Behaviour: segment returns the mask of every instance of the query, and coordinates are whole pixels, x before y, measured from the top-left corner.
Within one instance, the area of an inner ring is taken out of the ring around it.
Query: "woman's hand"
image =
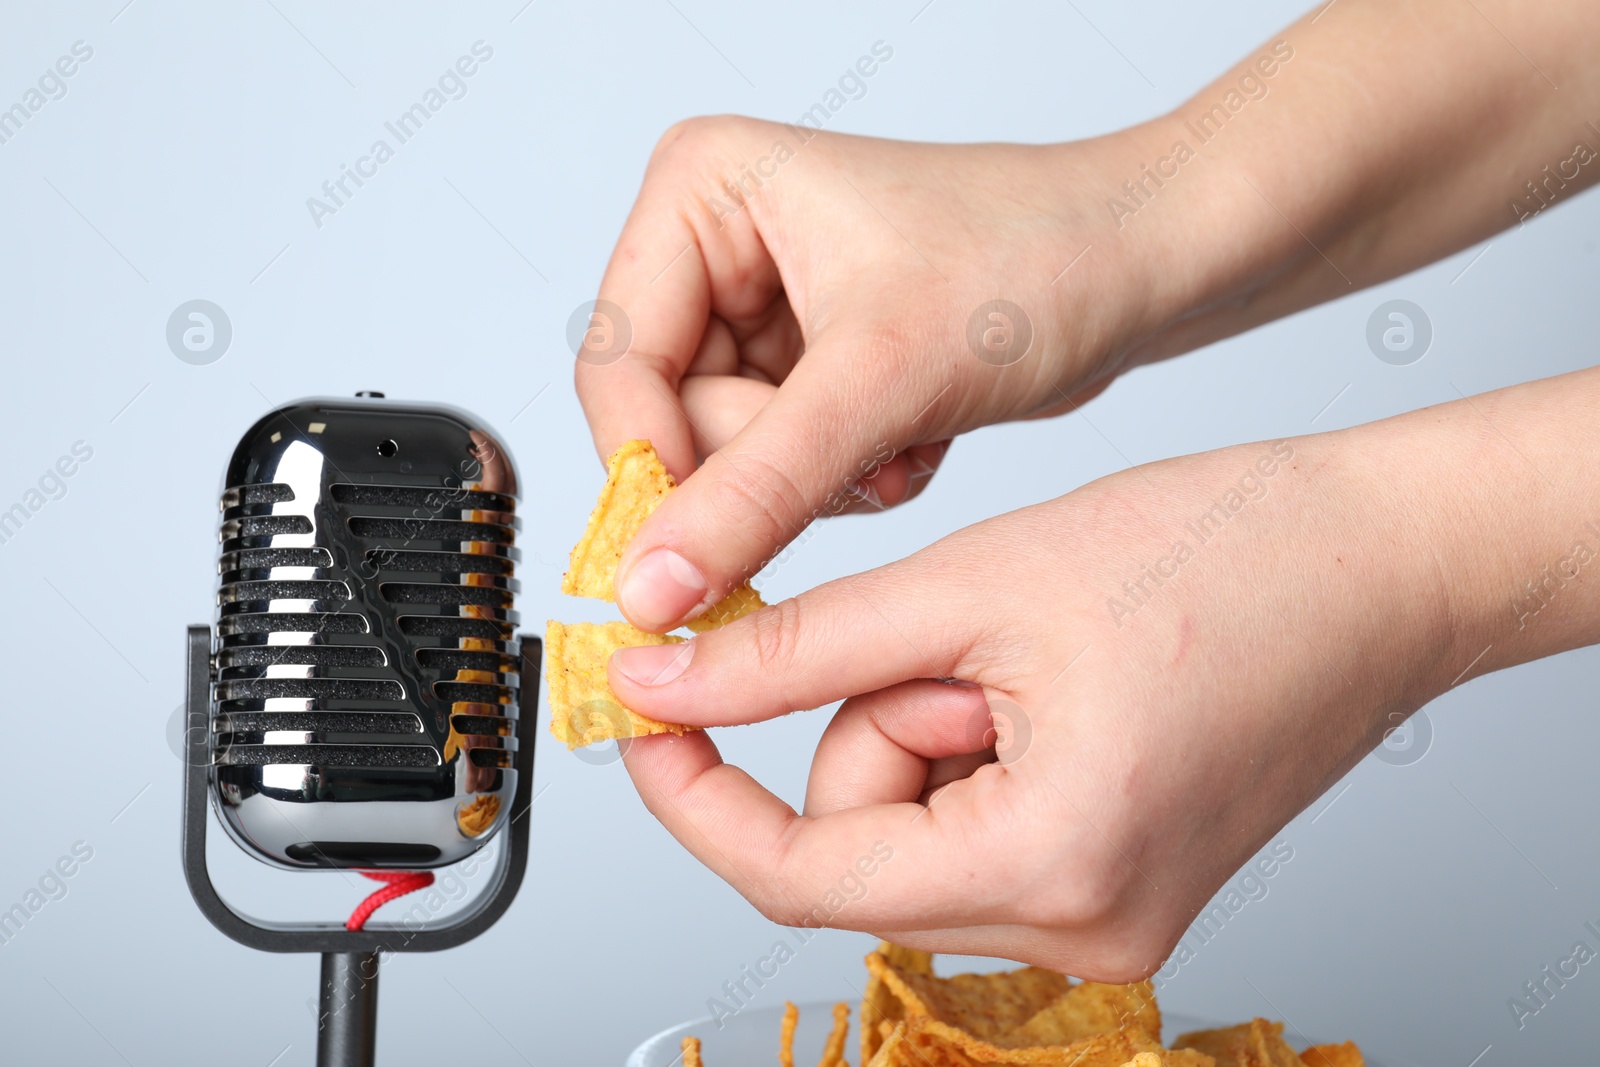
[[[1600,23],[1584,0],[1466,5],[1348,0],[1312,11],[1170,113],[1110,135],[1062,145],[931,145],[848,137],[740,118],[699,119],[676,127],[660,142],[602,283],[596,345],[580,352],[576,383],[602,457],[629,438],[649,437],[683,486],[651,516],[621,563],[621,609],[640,627],[662,631],[716,601],[816,518],[851,505],[890,506],[917,493],[954,434],[992,422],[1071,409],[1123,367],[1177,354],[1412,269],[1487,237],[1600,179],[1600,168],[1565,162],[1600,96]],[[1492,27],[1516,23],[1516,48]]]
[[[954,434],[989,423],[1066,409],[1116,369],[1117,354],[1144,333],[1156,306],[1153,264],[1113,227],[1102,193],[1120,180],[1104,146],[926,145],[835,135],[745,119],[717,118],[684,123],[662,138],[603,282],[592,346],[580,352],[576,383],[602,456],[630,438],[649,438],[683,486],[662,504],[623,559],[618,582],[622,610],[643,629],[667,630],[755,572],[813,519],[854,506],[887,507],[911,498],[926,484]]]
[[[681,645],[624,649],[611,658],[609,680],[623,704],[663,720],[710,726],[754,722],[844,698],[815,753],[802,815],[721,759],[707,733],[633,739],[625,761],[646,805],[685,846],[777,923],[864,929],[914,947],[1007,957],[1098,980],[1129,981],[1154,972],[1200,907],[1252,854],[1420,705],[1467,677],[1600,638],[1600,587],[1582,570],[1600,560],[1600,497],[1589,461],[1600,372],[1586,371],[1333,434],[1222,450],[1132,469],[1055,500],[968,527],[899,563],[824,585]],[[1541,603],[1519,590],[1542,574],[1562,584]]]

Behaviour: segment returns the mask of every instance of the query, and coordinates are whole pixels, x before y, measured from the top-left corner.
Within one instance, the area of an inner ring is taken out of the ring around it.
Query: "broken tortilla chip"
[[[562,593],[615,602],[615,574],[622,552],[674,483],[649,442],[634,439],[621,446],[608,458],[608,477],[582,537],[571,551],[568,572],[563,576]]]
[[[780,1028],[778,1059],[781,1067],[794,1067],[793,1045],[799,1014],[797,1006],[791,1002],[786,1001]]]
[[[683,1038],[680,1044],[682,1055],[682,1067],[703,1067],[700,1054],[701,1048],[700,1039],[691,1036]]]
[[[1141,1053],[1152,1053],[1162,1057],[1168,1067],[1213,1067],[1212,1058],[1198,1052],[1177,1052],[1164,1050],[1157,1039],[1137,1026],[1098,1034],[1061,1046],[1002,1049],[951,1026],[926,1018],[909,1022],[909,1041],[924,1062],[935,1067],[974,1067],[978,1065],[1002,1065],[1006,1067],[1122,1067]]]
[[[1300,1055],[1301,1061],[1308,1067],[1365,1067],[1364,1057],[1355,1043],[1349,1041],[1339,1044],[1314,1045],[1304,1050]]]
[[[869,971],[861,1006],[860,1062],[865,1065],[873,1062],[886,1037],[886,1031],[905,1017],[900,1000],[889,992],[880,976]],[[895,945],[887,941],[881,941],[874,953],[902,971],[929,976],[933,974],[931,953]]]
[[[849,1003],[841,1002],[833,1007],[833,1025],[825,1045],[818,1067],[848,1067],[843,1058],[843,1052],[848,1033],[850,1014]]]
[[[1181,1035],[1175,1043],[1174,1048],[1196,1050],[1212,1057],[1218,1067],[1303,1067],[1303,1061],[1282,1038],[1283,1023],[1257,1018],[1249,1022],[1227,1028],[1193,1032]]]
[[[989,974],[963,974],[944,979],[896,966],[888,957],[874,953],[865,958],[870,974],[879,978],[902,1005],[907,1021],[925,1018],[950,1026],[985,1041],[1021,1026],[1071,988],[1072,983],[1063,974],[1035,967]]]
[[[905,1024],[902,1022],[891,1025],[884,1022],[879,1029],[877,1049],[870,1060],[863,1060],[864,1067],[891,1067],[901,1062],[898,1053],[905,1037]]]
[[[727,596],[707,609],[704,613],[686,623],[687,628],[697,634],[720,627],[766,606],[759,593],[746,582],[732,589]]]
[[[1158,1053],[1150,1052],[1140,1052],[1122,1067],[1167,1067]]]
[[[1074,987],[1037,1013],[1021,1026],[993,1038],[992,1043],[1003,1048],[1065,1046],[1096,1034],[1136,1026],[1154,1037],[1161,1034],[1161,1019],[1152,984],[1147,981],[1128,985],[1119,985],[1085,982]]]
[[[681,643],[684,638],[643,632],[624,622],[564,624],[550,620],[545,635],[546,674],[551,712],[551,732],[571,750],[608,739],[618,740],[668,732],[680,735],[695,727],[659,722],[622,706],[611,691],[607,677],[607,663],[612,653],[622,647]]]
[[[608,477],[582,537],[570,553],[569,568],[563,577],[562,593],[616,602],[615,580],[617,568],[624,550],[663,498],[676,484],[648,440],[629,440],[608,459]],[[719,626],[765,606],[758,593],[745,581],[691,623],[689,627],[697,633]]]

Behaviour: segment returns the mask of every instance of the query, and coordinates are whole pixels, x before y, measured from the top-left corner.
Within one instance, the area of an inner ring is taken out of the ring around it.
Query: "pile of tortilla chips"
[[[551,620],[547,626],[545,647],[553,733],[571,749],[606,740],[669,732],[681,735],[692,727],[660,722],[621,706],[610,689],[605,668],[612,653],[622,647],[683,642],[684,638],[641,631],[625,622],[564,624]],[[625,547],[675,483],[648,441],[634,440],[623,445],[608,459],[608,477],[583,535],[572,551],[562,586],[562,593],[616,602],[615,573]],[[759,595],[746,581],[687,625],[695,634],[718,627],[764,606]]]
[[[1073,981],[1052,971],[1028,966],[1012,972],[935,977],[930,954],[884,943],[866,958],[869,976],[861,1008],[860,1063],[865,1067],[977,1067],[983,1065],[1042,1067],[1364,1067],[1364,1058],[1354,1043],[1314,1046],[1298,1054],[1282,1039],[1283,1024],[1259,1019],[1233,1027],[1182,1034],[1170,1049],[1160,1045],[1161,1018],[1150,982],[1120,985]],[[820,1067],[850,1067],[842,1058],[849,1021],[846,1004],[834,1007],[834,1023]],[[778,1057],[782,1067],[792,1067],[796,1008],[790,1003],[785,1012]],[[684,1067],[700,1067],[698,1038],[684,1038]]]

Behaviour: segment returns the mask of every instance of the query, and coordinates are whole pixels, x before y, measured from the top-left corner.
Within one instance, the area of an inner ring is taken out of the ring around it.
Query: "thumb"
[[[817,518],[840,513],[863,496],[863,483],[893,459],[904,445],[893,409],[908,403],[903,394],[895,404],[861,378],[878,375],[857,352],[846,358],[814,348],[746,425],[661,503],[633,539],[618,565],[618,604],[629,620],[642,629],[663,632],[699,614],[754,574]]]
[[[862,574],[839,579],[678,644],[624,648],[613,654],[607,672],[617,700],[632,710],[663,721],[698,726],[714,726],[756,722],[911,680],[953,676],[966,646],[962,631],[946,620],[970,616],[958,597],[929,585],[921,555]]]

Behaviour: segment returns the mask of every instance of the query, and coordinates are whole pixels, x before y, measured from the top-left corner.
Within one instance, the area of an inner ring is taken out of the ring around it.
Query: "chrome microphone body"
[[[247,851],[280,868],[421,869],[453,863],[475,852],[506,823],[517,784],[515,757],[520,656],[515,630],[517,471],[495,435],[470,415],[447,407],[396,403],[366,393],[355,399],[315,399],[290,404],[263,417],[243,436],[228,466],[221,498],[220,554],[209,727],[213,802],[227,830]]]

